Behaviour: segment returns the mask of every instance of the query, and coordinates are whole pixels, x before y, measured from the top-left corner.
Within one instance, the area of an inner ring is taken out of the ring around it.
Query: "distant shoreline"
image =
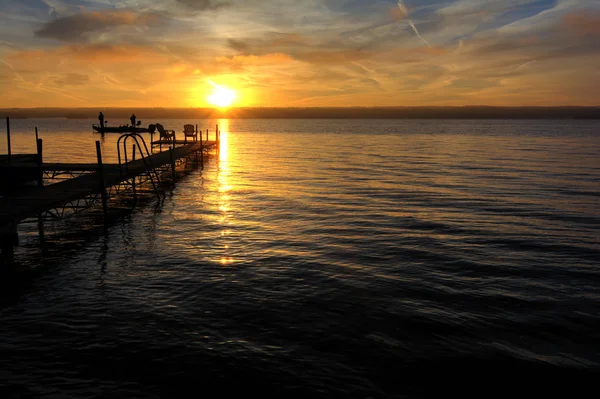
[[[131,113],[135,113],[139,119],[150,118],[179,119],[211,119],[216,118],[239,119],[600,119],[600,106],[588,107],[571,106],[559,107],[508,107],[467,106],[463,107],[350,107],[278,108],[274,107],[234,108],[223,110],[207,108],[143,108],[139,107],[121,108],[0,108],[0,116],[18,119],[33,118],[97,119],[98,111],[102,111],[108,120],[120,119],[127,121]]]

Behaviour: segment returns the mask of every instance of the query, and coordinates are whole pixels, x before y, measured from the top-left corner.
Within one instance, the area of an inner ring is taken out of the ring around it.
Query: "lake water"
[[[227,397],[232,394],[292,397],[416,397],[455,393],[485,397],[492,393],[555,392],[563,387],[570,395],[597,380],[600,362],[600,121],[213,120],[192,122],[205,129],[220,123],[223,143],[220,155],[181,179],[159,207],[150,202],[109,226],[107,234],[77,234],[87,226],[76,220],[67,230],[76,232],[54,241],[44,256],[25,225],[16,259],[26,276],[5,284],[0,314],[0,397],[158,397],[189,396]],[[94,162],[94,141],[101,137],[91,133],[91,120],[12,120],[13,152],[34,152],[33,126],[39,126],[46,161]],[[106,163],[116,161],[116,135],[106,135],[102,143]],[[181,131],[185,120],[169,120],[164,125]],[[7,150],[3,139],[0,154]]]

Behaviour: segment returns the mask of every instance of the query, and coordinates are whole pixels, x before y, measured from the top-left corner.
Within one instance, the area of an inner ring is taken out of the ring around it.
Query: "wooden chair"
[[[187,143],[187,138],[189,137],[193,137],[195,142],[198,138],[198,134],[193,124],[185,124],[183,134],[184,132],[184,142]]]
[[[167,130],[160,124],[159,123],[155,124],[156,131],[157,130],[158,130],[159,134],[159,139],[157,144],[159,144],[160,151],[162,151],[162,147],[163,143],[168,145],[168,142],[173,142],[173,146],[175,144],[173,141],[175,138],[175,131],[173,130]]]
[[[156,128],[158,131],[160,136],[160,140],[169,140],[173,139],[175,135],[175,131],[173,130],[167,130],[160,124],[155,124]]]

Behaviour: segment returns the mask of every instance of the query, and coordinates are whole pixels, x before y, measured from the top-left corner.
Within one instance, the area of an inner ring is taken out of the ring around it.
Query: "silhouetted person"
[[[98,117],[100,124],[101,129],[104,129],[105,125],[105,121],[104,116],[102,112],[100,112]]]
[[[134,126],[135,128],[136,118],[135,114],[132,114],[131,118],[130,116],[131,125],[133,128]]]

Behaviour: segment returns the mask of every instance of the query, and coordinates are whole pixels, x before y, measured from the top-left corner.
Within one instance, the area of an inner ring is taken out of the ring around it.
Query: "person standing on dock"
[[[104,116],[102,112],[100,112],[98,117],[101,129],[104,129],[105,125],[105,121]]]
[[[135,114],[132,114],[131,118],[130,116],[131,126],[134,127],[135,127],[136,122],[136,118]]]

